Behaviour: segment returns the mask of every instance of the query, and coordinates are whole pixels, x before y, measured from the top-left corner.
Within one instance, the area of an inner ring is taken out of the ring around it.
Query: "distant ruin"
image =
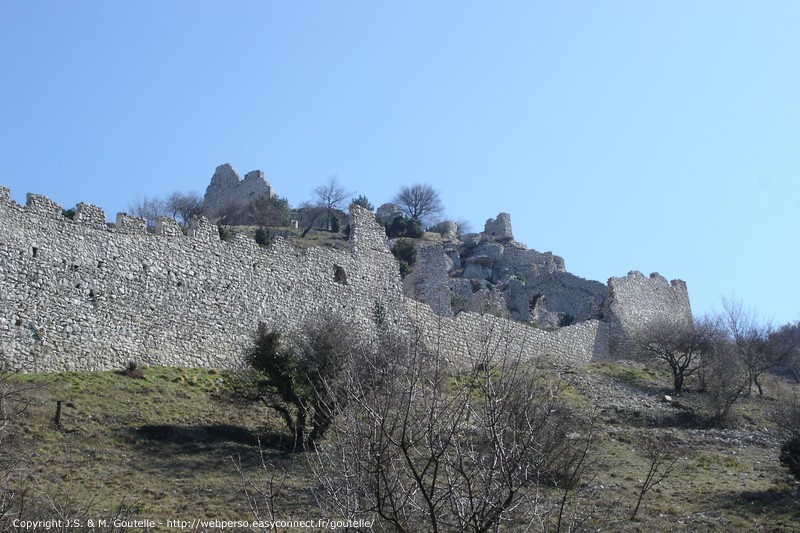
[[[222,368],[236,366],[259,320],[284,328],[299,327],[308,316],[341,314],[365,335],[376,334],[375,308],[384,310],[383,327],[418,331],[423,341],[453,361],[468,364],[476,346],[492,346],[530,358],[545,358],[559,364],[576,364],[613,355],[612,351],[647,322],[665,316],[692,317],[684,282],[668,282],[656,274],[648,278],[636,272],[610,281],[608,286],[570,275],[560,257],[528,249],[513,240],[508,214],[489,221],[484,233],[467,236],[461,241],[425,246],[413,273],[402,281],[384,231],[369,211],[351,206],[349,249],[342,251],[319,247],[299,251],[279,237],[267,249],[238,234],[229,242],[221,241],[216,226],[204,218],[195,219],[186,235],[175,220],[162,217],[151,234],[144,221],[119,213],[114,224],[107,224],[102,208],[80,203],[72,220],[63,216],[61,206],[44,196],[28,194],[25,207],[12,201],[8,189],[0,186],[0,294],[0,359],[6,369],[28,372],[89,371],[123,368],[131,359],[149,365],[193,366]],[[224,164],[216,170],[217,183],[234,183]]]
[[[257,169],[246,174],[243,181],[230,164],[226,163],[217,167],[203,198],[202,211],[205,216],[212,218],[218,218],[219,214],[232,207],[247,204],[261,196],[275,197],[275,193],[270,184],[265,180],[264,173]]]

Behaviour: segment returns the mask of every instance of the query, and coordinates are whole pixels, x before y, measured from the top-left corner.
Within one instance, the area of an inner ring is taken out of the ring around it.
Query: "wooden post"
[[[58,399],[57,403],[55,416],[54,421],[56,428],[60,430],[62,429],[62,424],[61,420],[62,416],[62,401]]]

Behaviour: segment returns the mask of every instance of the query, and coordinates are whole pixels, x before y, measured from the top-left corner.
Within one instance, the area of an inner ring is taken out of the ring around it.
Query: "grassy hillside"
[[[243,408],[225,401],[228,373],[206,369],[149,368],[141,380],[114,372],[16,376],[15,382],[34,387],[28,412],[13,423],[10,437],[2,445],[6,462],[12,448],[21,452],[14,485],[19,491],[27,487],[26,513],[43,518],[128,516],[156,520],[207,518],[226,520],[254,519],[244,489],[250,481],[264,488],[272,478],[277,488],[274,503],[278,519],[324,518],[313,496],[314,477],[303,456],[284,453],[287,443],[279,421],[257,406]],[[581,490],[585,510],[593,510],[585,529],[645,531],[792,531],[800,521],[799,488],[778,461],[781,438],[766,414],[789,386],[775,377],[768,382],[769,399],[746,398],[737,407],[738,416],[728,429],[699,428],[686,414],[686,409],[661,402],[670,380],[665,374],[635,365],[595,363],[583,368],[559,372],[569,388],[564,399],[592,413],[597,423],[593,475]],[[642,446],[644,441],[666,442],[677,461],[675,472],[645,495],[636,521],[628,521],[649,463]],[[62,429],[52,424],[57,400],[63,401]],[[690,391],[680,399],[689,408],[701,399]]]

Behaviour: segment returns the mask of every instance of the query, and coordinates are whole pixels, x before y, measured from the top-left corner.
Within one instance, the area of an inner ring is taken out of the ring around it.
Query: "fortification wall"
[[[588,320],[550,332],[494,315],[464,312],[454,317],[436,314],[430,306],[404,296],[396,262],[387,247],[385,233],[369,212],[357,206],[351,208],[351,239],[348,251],[319,247],[298,251],[281,238],[265,249],[249,239],[238,236],[228,243],[220,240],[216,227],[204,219],[194,220],[186,236],[174,219],[160,218],[154,234],[148,233],[144,221],[119,213],[115,224],[108,225],[102,208],[79,203],[74,220],[63,217],[61,206],[43,196],[29,194],[24,207],[11,200],[7,188],[0,187],[0,354],[0,362],[4,367],[25,372],[83,371],[117,369],[133,360],[152,365],[230,367],[237,364],[260,320],[285,329],[301,326],[308,316],[343,315],[366,334],[375,331],[374,311],[378,302],[386,313],[386,325],[408,331],[414,325],[430,348],[441,352],[455,363],[468,363],[486,350],[567,365],[608,357],[610,340],[615,334],[626,338],[645,323],[667,316],[692,320],[685,283],[633,273],[624,278],[611,278],[606,321]]]
[[[485,352],[497,356],[505,354],[517,357],[542,361],[555,365],[564,366],[587,363],[593,359],[608,358],[609,335],[608,324],[597,320],[589,320],[553,331],[545,331],[522,323],[488,314],[463,312],[453,317],[440,316],[433,312],[429,306],[407,298],[408,313],[429,349],[438,350],[450,357],[455,356],[466,362],[477,362]]]
[[[612,356],[626,357],[631,349],[634,339],[651,324],[670,323],[676,326],[687,326],[692,324],[692,313],[686,283],[680,280],[668,281],[656,272],[647,277],[637,271],[630,271],[627,276],[610,278],[608,282],[609,294],[604,306],[604,317],[609,323],[612,340],[610,348]]]
[[[148,234],[143,221],[120,214],[112,227],[107,226],[102,209],[81,203],[74,221],[61,216],[61,206],[43,196],[29,195],[26,207],[10,201],[8,189],[0,188],[0,305],[0,352],[6,365],[15,370],[30,371],[97,370],[120,368],[130,360],[162,365],[224,367],[234,365],[260,320],[291,326],[301,323],[308,314],[341,313],[368,329],[372,324],[372,309],[378,300],[389,313],[389,321],[399,324],[406,320],[396,262],[386,247],[383,231],[368,212],[355,206],[351,214],[352,235],[351,250],[342,252],[319,247],[299,252],[280,239],[265,250],[251,240],[239,237],[230,242],[220,241],[216,227],[201,218],[185,236],[173,219],[160,219],[155,234]]]

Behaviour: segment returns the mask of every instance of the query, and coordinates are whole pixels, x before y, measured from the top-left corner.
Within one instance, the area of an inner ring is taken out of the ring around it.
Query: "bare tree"
[[[659,440],[646,440],[642,447],[647,463],[647,471],[640,483],[639,493],[637,501],[631,515],[630,520],[634,520],[637,514],[645,495],[654,487],[672,475],[680,459],[672,443]]]
[[[327,208],[315,206],[305,201],[298,209],[294,210],[298,220],[304,229],[300,236],[301,238],[306,237],[309,232],[316,227],[327,228],[327,222],[329,221]]]
[[[736,347],[726,336],[723,327],[719,326],[714,340],[708,343],[704,356],[704,367],[702,371],[703,389],[705,393],[705,400],[710,412],[709,421],[711,425],[723,425],[728,421],[732,408],[737,401],[748,384],[748,372],[737,352]]]
[[[673,388],[676,394],[681,392],[686,378],[702,368],[704,354],[715,335],[717,330],[711,320],[702,320],[690,326],[668,320],[652,323],[634,339],[636,357],[643,360],[656,360],[667,364],[672,372],[673,380]]]
[[[155,197],[141,196],[137,195],[134,200],[129,203],[127,209],[129,214],[135,217],[141,218],[145,220],[148,227],[154,227],[158,218],[167,214],[167,208],[165,203],[162,199]]]
[[[749,309],[745,309],[740,301],[723,299],[724,312],[723,317],[724,325],[737,353],[739,359],[746,369],[748,378],[747,395],[751,395],[753,384],[757,388],[759,396],[763,398],[764,390],[759,378],[765,372],[783,363],[793,351],[794,346],[783,343],[770,323],[760,321],[755,311]]]
[[[190,222],[192,218],[200,214],[202,203],[202,199],[197,193],[193,192],[183,193],[176,191],[169,194],[164,202],[164,208],[166,212],[178,221],[184,229],[189,227]]]
[[[338,178],[334,175],[329,178],[325,183],[315,188],[313,192],[314,206],[325,209],[327,218],[329,223],[335,211],[341,211],[345,208],[347,200],[351,197],[353,193],[347,190],[338,182]]]
[[[425,223],[431,222],[433,218],[441,215],[444,210],[439,194],[432,186],[425,184],[416,184],[409,187],[403,186],[393,199],[392,202],[398,205],[405,214],[412,219]]]

